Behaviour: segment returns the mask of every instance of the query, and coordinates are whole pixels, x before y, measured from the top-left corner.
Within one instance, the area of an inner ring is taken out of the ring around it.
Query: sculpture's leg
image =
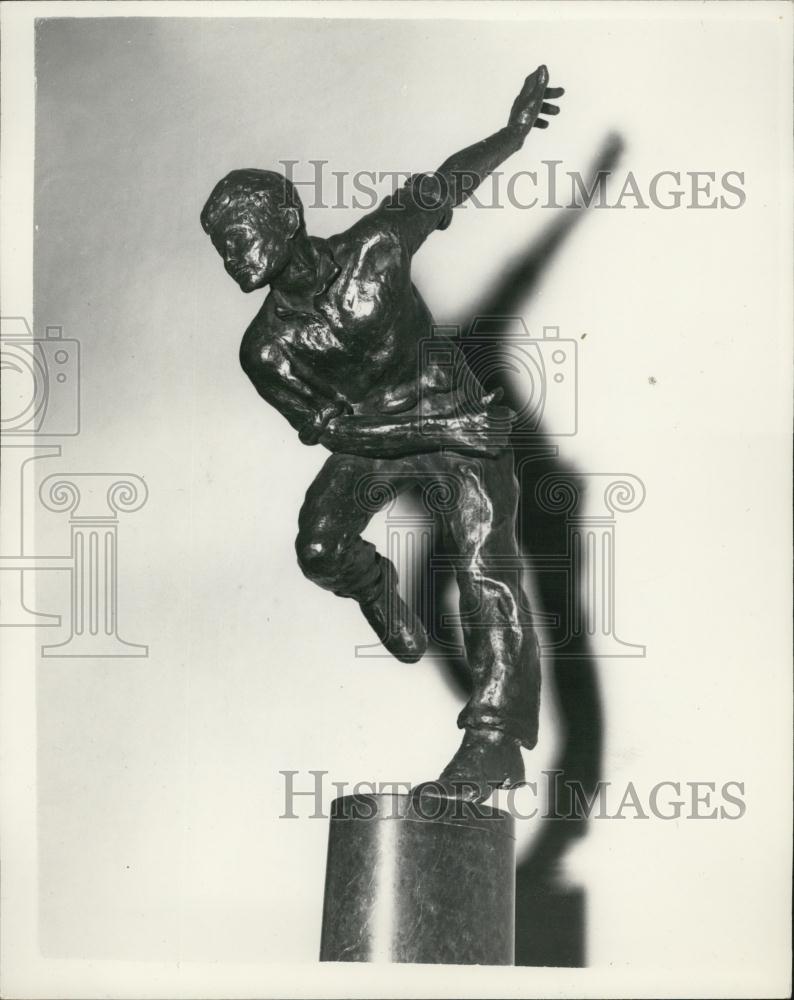
[[[540,661],[538,640],[531,621],[528,599],[522,587],[522,567],[515,535],[515,518],[519,492],[511,453],[506,452],[497,459],[474,460],[445,456],[444,461],[453,463],[460,486],[460,502],[443,518],[444,526],[457,557],[462,628],[473,687],[470,699],[458,718],[458,726],[467,730],[462,746],[442,776],[450,780],[468,780],[496,786],[520,783],[524,776],[518,744],[530,749],[537,743],[540,690]]]
[[[295,544],[299,563],[308,579],[340,596],[353,598],[359,602],[366,618],[388,650],[402,661],[413,662],[419,659],[427,647],[427,637],[422,623],[400,597],[397,588],[397,571],[390,561],[378,553],[373,545],[360,537],[375,512],[413,485],[410,463],[398,461],[384,462],[350,455],[338,454],[330,457],[310,487],[299,516],[299,533]],[[368,489],[367,484],[380,474],[388,489]]]

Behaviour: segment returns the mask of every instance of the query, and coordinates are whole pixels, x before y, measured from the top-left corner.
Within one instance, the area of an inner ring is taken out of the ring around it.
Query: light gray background
[[[583,171],[609,129],[618,128],[629,144],[621,167],[647,179],[660,170],[744,170],[748,199],[741,211],[609,211],[592,213],[574,233],[523,314],[532,331],[551,323],[581,342],[581,431],[562,451],[584,471],[632,472],[648,485],[647,503],[619,524],[618,627],[627,640],[648,644],[646,660],[603,660],[600,677],[607,721],[605,778],[646,788],[661,780],[744,780],[749,810],[740,823],[601,821],[570,858],[567,877],[588,887],[591,964],[679,975],[726,986],[780,968],[788,898],[777,864],[788,855],[775,779],[789,754],[786,637],[781,632],[789,547],[780,536],[787,476],[787,230],[778,210],[790,182],[782,166],[788,93],[778,24],[769,13],[741,23],[722,17],[515,22],[81,19],[42,22],[37,47],[35,318],[37,331],[54,322],[83,344],[83,433],[66,448],[59,469],[138,472],[149,484],[150,503],[121,525],[121,633],[151,647],[147,661],[39,661],[38,674],[40,945],[45,958],[231,962],[316,961],[327,826],[323,821],[283,821],[280,769],[324,768],[334,780],[420,780],[433,774],[457,746],[457,700],[432,662],[411,666],[353,657],[354,644],[371,640],[356,608],[308,584],[298,572],[292,546],[300,500],[324,455],[300,446],[285,421],[259,401],[237,366],[237,342],[261,298],[238,293],[198,225],[198,212],[214,182],[234,166],[276,167],[279,159],[327,158],[333,170],[430,170],[456,149],[500,128],[524,76],[541,60],[568,91],[562,116],[507,166],[533,170],[543,158]],[[553,220],[551,210],[467,210],[417,257],[415,277],[440,322],[462,316],[491,277]],[[542,744],[527,760],[532,773],[552,761],[555,740],[553,695],[544,704]],[[308,230],[324,236],[348,226],[357,212],[307,209]],[[63,519],[41,517],[41,544],[63,546]],[[45,582],[40,595],[65,606],[66,590]],[[520,832],[523,847],[537,832],[532,821]],[[368,537],[382,542],[384,524],[375,521]]]

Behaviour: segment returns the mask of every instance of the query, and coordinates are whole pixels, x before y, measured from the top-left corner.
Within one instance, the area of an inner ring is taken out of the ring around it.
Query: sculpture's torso
[[[452,363],[440,366],[427,359],[420,343],[432,334],[433,318],[411,281],[410,258],[396,234],[389,228],[360,225],[327,241],[311,240],[329,262],[326,288],[314,296],[313,307],[294,307],[286,297],[272,290],[246,334],[243,345],[264,357],[273,343],[286,350],[306,379],[355,405],[359,413],[393,412],[414,403],[421,386],[434,392],[451,390],[454,377]]]

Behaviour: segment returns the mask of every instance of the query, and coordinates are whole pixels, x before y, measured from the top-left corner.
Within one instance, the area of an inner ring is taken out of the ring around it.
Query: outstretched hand
[[[541,65],[527,77],[521,91],[513,104],[507,125],[519,130],[525,138],[532,127],[547,128],[549,124],[548,117],[559,115],[560,107],[548,101],[559,99],[564,93],[564,87],[553,88],[548,86],[548,71],[546,65]]]

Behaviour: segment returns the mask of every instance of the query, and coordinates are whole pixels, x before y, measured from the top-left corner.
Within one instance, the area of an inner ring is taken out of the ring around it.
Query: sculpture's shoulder
[[[247,328],[242,338],[239,353],[240,364],[249,377],[267,367],[269,357],[277,346],[277,342],[274,318],[274,312],[269,294],[259,311]]]
[[[392,223],[391,218],[380,208],[360,219],[348,229],[328,239],[328,244],[335,259],[342,267],[346,267],[382,270],[390,265],[401,265],[407,260],[405,249],[398,230]]]

